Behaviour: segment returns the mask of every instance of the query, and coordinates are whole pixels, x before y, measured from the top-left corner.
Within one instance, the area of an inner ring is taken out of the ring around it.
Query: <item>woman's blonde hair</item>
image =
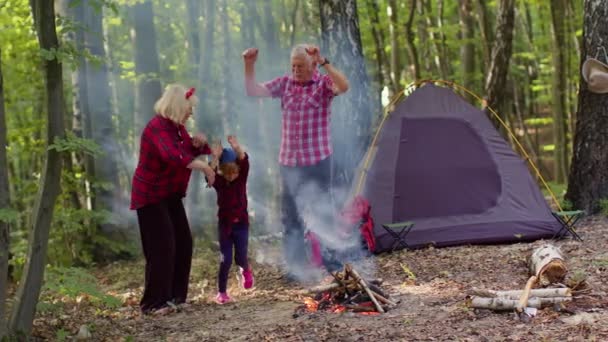
[[[186,99],[187,88],[180,84],[169,84],[160,99],[155,103],[154,108],[156,113],[177,123],[181,123],[186,116],[190,109],[198,105],[199,100],[197,96],[193,94]]]

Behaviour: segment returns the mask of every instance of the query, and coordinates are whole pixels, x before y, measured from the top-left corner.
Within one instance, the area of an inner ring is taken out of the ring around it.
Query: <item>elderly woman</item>
[[[136,209],[146,265],[145,274],[145,288],[140,304],[143,313],[164,314],[170,312],[170,303],[178,304],[186,302],[192,254],[192,238],[182,199],[185,195],[192,169],[200,170],[204,173],[211,185],[216,177],[210,166],[204,161],[196,158],[202,154],[211,154],[210,149],[203,134],[191,137],[184,126],[185,122],[191,117],[193,109],[198,103],[198,99],[194,94],[194,88],[188,89],[181,85],[174,84],[167,87],[163,95],[156,103],[154,109],[157,114],[150,120],[142,132],[138,164],[133,177],[131,199],[131,209]]]
[[[316,184],[321,193],[316,198],[330,197],[332,143],[330,129],[331,105],[333,97],[347,91],[349,87],[346,77],[324,57],[320,53],[319,48],[313,45],[301,44],[293,48],[291,54],[291,74],[284,75],[264,83],[256,83],[254,68],[258,53],[257,48],[249,48],[243,52],[245,68],[245,84],[247,95],[252,96],[280,98],[282,111],[282,127],[279,157],[280,171],[283,184],[281,217],[284,228],[284,250],[289,272],[294,276],[308,262],[304,257],[306,253],[304,237],[305,229],[301,215],[296,204],[296,195],[302,191],[310,184]],[[330,270],[337,267],[325,257],[325,266]],[[323,75],[318,72],[318,65],[327,73]]]

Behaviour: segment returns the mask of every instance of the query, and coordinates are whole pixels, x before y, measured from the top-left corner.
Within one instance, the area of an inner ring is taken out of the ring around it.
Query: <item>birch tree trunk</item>
[[[1,52],[0,48],[0,210],[5,210],[10,208],[10,195],[8,183],[8,173],[7,152],[6,148],[7,144],[7,137],[6,118],[4,102],[4,95]],[[5,318],[5,314],[8,283],[8,266],[10,246],[10,238],[9,223],[0,219],[0,341],[7,334],[7,327]]]
[[[60,192],[61,162],[61,156],[56,149],[47,149],[44,169],[41,178],[41,184],[33,211],[34,224],[30,233],[28,253],[23,273],[17,292],[10,321],[10,331],[15,332],[22,332],[29,336],[31,331],[44,274],[49,235],[54,207],[57,198]],[[57,59],[49,60],[44,59],[43,62],[46,78],[47,121],[47,147],[57,139],[62,139],[64,134],[63,109],[64,104],[61,62]],[[32,0],[31,4],[40,47],[46,50],[57,49],[59,46],[56,31],[54,5],[53,1],[37,0]]]
[[[589,92],[585,81],[581,78],[579,87],[577,119],[573,147],[573,156],[568,183],[568,189],[565,197],[577,208],[584,210],[591,214],[596,213],[601,209],[599,200],[608,198],[608,147],[608,95]],[[606,47],[606,37],[608,37],[608,0],[584,0],[583,34],[580,67],[587,57],[595,57],[602,47]],[[602,58],[600,53],[598,58]]]
[[[445,57],[445,52],[439,35],[434,28],[438,28],[435,23],[440,21],[436,20],[434,15],[432,3],[430,0],[428,0],[423,3],[426,15],[424,15],[426,22],[426,26],[430,28],[429,33],[430,39],[435,50],[434,57],[434,63],[437,70],[443,80],[447,80],[449,78],[446,64],[449,63]]]
[[[512,46],[514,22],[514,4],[515,0],[500,0],[498,14],[496,33],[496,37],[492,51],[492,57],[490,66],[486,78],[485,86],[487,105],[500,113],[505,100],[502,94],[505,88],[512,50]],[[500,128],[500,125],[494,120],[495,125]]]
[[[349,80],[351,88],[346,94],[338,96],[333,106],[332,137],[334,144],[334,185],[339,186],[348,186],[359,163],[370,135],[371,118],[373,108],[369,83],[364,60],[359,29],[357,6],[355,0],[319,0],[320,8],[322,39],[323,46],[321,52],[329,58],[332,64],[342,71]]]
[[[566,103],[567,97],[567,79],[568,71],[566,57],[566,33],[565,26],[566,4],[565,0],[551,0],[551,11],[553,34],[553,93],[553,114],[554,148],[555,167],[554,171],[555,179],[558,183],[564,183],[567,178],[567,162],[568,158],[567,147],[567,107]]]

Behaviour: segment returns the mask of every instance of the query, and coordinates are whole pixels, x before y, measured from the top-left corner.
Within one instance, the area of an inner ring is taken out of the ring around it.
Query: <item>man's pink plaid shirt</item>
[[[279,157],[279,164],[286,166],[307,166],[314,165],[330,156],[332,152],[330,131],[331,119],[330,104],[335,95],[333,91],[333,83],[328,75],[321,75],[315,72],[311,81],[304,83],[295,82],[289,75],[283,75],[263,84],[269,90],[273,98],[280,98],[282,111],[282,130]]]

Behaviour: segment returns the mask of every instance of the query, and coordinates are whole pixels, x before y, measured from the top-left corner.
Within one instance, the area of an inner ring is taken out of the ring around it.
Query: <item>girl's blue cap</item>
[[[224,148],[220,157],[220,163],[222,163],[235,162],[237,158],[235,151],[231,148]]]

